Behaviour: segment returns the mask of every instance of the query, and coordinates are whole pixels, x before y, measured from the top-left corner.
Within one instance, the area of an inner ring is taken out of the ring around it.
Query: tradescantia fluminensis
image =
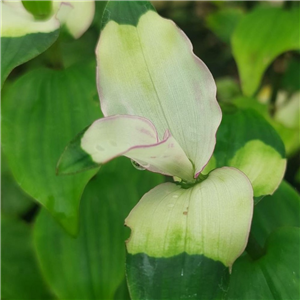
[[[216,134],[222,118],[221,110],[216,99],[216,89],[213,77],[203,62],[193,54],[191,44],[183,32],[179,30],[173,22],[160,17],[148,2],[109,2],[103,20],[103,27],[96,51],[97,59],[97,82],[102,111],[105,117],[96,121],[81,133],[68,145],[57,166],[57,173],[70,174],[96,167],[120,155],[126,156],[146,170],[178,178],[176,182],[161,184],[146,194],[131,212],[124,223],[131,229],[131,235],[127,243],[127,276],[131,299],[219,299],[225,297],[228,290],[228,280],[235,261],[243,252],[247,243],[252,217],[255,196],[257,201],[265,195],[273,193],[281,182],[286,164],[284,153],[268,142],[267,136],[275,135],[271,128],[262,133],[254,130],[241,141],[230,135],[232,143],[223,154],[216,148],[215,154]],[[228,115],[223,121],[217,141],[226,138],[231,129],[230,120],[239,120],[239,114],[229,110]],[[262,122],[260,118],[250,112],[243,112],[252,124]]]

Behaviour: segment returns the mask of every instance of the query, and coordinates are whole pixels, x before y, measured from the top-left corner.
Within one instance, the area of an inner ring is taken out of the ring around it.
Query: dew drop
[[[183,273],[183,268],[181,271],[181,276],[183,276],[184,272]]]
[[[99,151],[104,151],[105,150],[102,146],[98,145],[96,145],[96,149]]]
[[[178,198],[179,197],[178,194],[174,194],[172,197],[174,198]]]
[[[139,170],[145,170],[145,168],[144,167],[133,160],[131,158],[131,162],[134,167]]]
[[[171,203],[167,205],[169,208],[173,208],[175,206],[173,205],[175,204]]]

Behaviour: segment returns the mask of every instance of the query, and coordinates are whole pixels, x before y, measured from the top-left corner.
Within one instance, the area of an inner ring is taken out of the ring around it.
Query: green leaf
[[[255,208],[253,218],[251,231],[258,242],[263,246],[269,234],[279,227],[288,226],[300,227],[300,221],[299,217],[300,213],[300,196],[292,186],[287,183],[288,182],[283,181],[277,190],[272,196],[268,196],[263,199]]]
[[[230,77],[221,77],[223,78],[216,79],[217,91],[217,99],[221,102],[228,102],[230,103],[233,99],[241,94],[241,92],[238,84],[237,81]]]
[[[2,58],[1,67],[1,86],[2,86],[7,77],[14,68],[26,62],[40,54],[49,48],[57,39],[59,34],[59,29],[49,33],[34,33],[19,37],[1,37],[1,60]],[[22,51],[19,50],[22,49]]]
[[[102,19],[105,9],[106,6],[108,1],[95,1],[95,11],[93,23],[97,28],[100,31],[102,27]]]
[[[162,182],[163,176],[147,172],[140,172],[133,168],[129,160],[125,158],[119,158],[103,167],[95,178],[91,180],[84,192],[81,205],[80,231],[77,238],[72,238],[57,224],[45,210],[41,211],[35,226],[35,244],[44,275],[55,293],[61,299],[113,299],[116,292],[116,297],[122,297],[126,292],[126,288],[119,285],[124,284],[125,262],[125,249],[124,240],[129,236],[129,231],[124,226],[124,220],[126,216],[142,195],[154,186]]]
[[[53,299],[45,284],[38,267],[32,242],[31,229],[29,225],[19,220],[6,218],[2,216],[1,221],[1,291],[1,298],[10,300],[15,299],[21,300],[24,299]]]
[[[299,130],[299,125],[295,124],[294,128],[290,127],[290,128],[280,123],[270,116],[269,109],[268,105],[258,102],[258,100],[254,98],[238,97],[231,102],[240,108],[249,108],[254,110],[265,118],[274,128],[277,132],[284,143],[286,155],[289,157],[296,153],[300,146],[299,136],[300,134]],[[296,106],[294,110],[290,110],[290,105],[284,106],[282,108],[288,108],[288,112],[290,113],[290,118],[294,124],[298,121],[297,114],[299,117],[299,108],[297,107],[297,103],[292,103],[292,106]],[[297,98],[297,93],[295,93],[292,98],[294,102],[299,102],[299,98]],[[289,120],[288,116],[287,114],[286,119]]]
[[[279,136],[269,123],[261,116],[253,110],[247,109],[243,110],[239,110],[234,106],[223,106],[223,118],[217,134],[217,142],[212,161],[206,168],[204,173],[208,173],[211,169],[224,166],[229,166],[237,168],[246,174],[251,181],[256,199],[256,203],[265,195],[272,194],[278,187],[283,177],[285,171],[286,165],[284,146]]]
[[[229,44],[232,33],[243,16],[243,12],[241,9],[232,7],[232,8],[228,7],[230,8],[224,8],[219,10],[219,11],[209,14],[206,19],[206,23],[207,27],[215,33],[215,35],[219,37],[224,42]]]
[[[224,167],[211,172],[206,180],[188,189],[172,183],[167,183],[159,185],[144,196],[131,212],[124,223],[131,228],[131,235],[126,245],[128,250],[127,273],[130,293],[133,299],[219,299],[226,288],[225,280],[228,270],[236,259],[243,251],[247,242],[252,217],[253,203],[253,192],[252,187],[247,177],[237,169]]]
[[[190,41],[177,27],[172,21],[160,17],[151,7],[150,2],[127,1],[129,2],[112,1],[107,4],[103,27],[96,51],[98,67],[97,68],[98,88],[103,114],[109,116],[118,114],[144,117],[152,122],[157,130],[159,139],[162,140],[167,129],[168,130],[195,166],[195,178],[200,173],[212,154],[215,143],[215,135],[221,119],[221,112],[216,99],[216,87],[212,76],[204,63],[194,55]]]
[[[25,7],[27,11],[31,13],[37,20],[42,20],[46,19],[51,15],[52,9],[52,1],[22,1],[23,6]]]
[[[295,300],[300,298],[300,291],[299,287],[300,275],[299,263],[300,257],[300,247],[299,243],[300,237],[300,228],[287,227],[281,228],[272,233],[268,239],[266,245],[266,254],[258,260],[252,260],[247,253],[239,258],[233,266],[233,270],[230,280],[230,285],[227,298],[229,300],[247,300],[251,299],[260,300],[272,300],[274,299]]]
[[[79,203],[84,187],[97,170],[71,176],[58,177],[55,173],[56,164],[65,146],[78,131],[100,116],[99,102],[93,99],[96,94],[93,64],[76,65],[69,69],[60,71],[45,69],[38,69],[24,75],[8,88],[2,100],[2,146],[12,172],[18,183],[25,191],[49,210],[53,215],[67,230],[73,234],[77,233]]]
[[[15,181],[9,169],[5,158],[1,152],[1,210],[3,215],[10,216],[19,216],[23,214],[29,210],[34,204],[33,199],[31,198],[22,191]]]
[[[239,71],[243,93],[248,96],[253,95],[259,87],[263,74],[272,61],[279,55],[287,51],[300,49],[299,37],[299,7],[295,7],[289,10],[285,10],[279,7],[265,7],[256,9],[241,20],[233,34],[231,42],[232,42],[233,54],[237,63]]]

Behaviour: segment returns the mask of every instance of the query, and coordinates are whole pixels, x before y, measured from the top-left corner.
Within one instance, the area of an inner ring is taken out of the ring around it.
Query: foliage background
[[[123,227],[123,221],[131,209],[143,194],[159,183],[168,180],[159,175],[136,170],[127,159],[121,158],[104,166],[88,185],[83,196],[80,209],[80,230],[77,239],[67,235],[57,223],[28,195],[24,193],[15,181],[8,166],[6,156],[1,154],[1,179],[2,239],[1,294],[4,299],[130,299],[125,284],[124,270],[125,250],[124,241],[129,235],[129,230]],[[232,2],[212,1],[208,2],[186,1],[155,1],[154,4],[160,15],[173,20],[187,35],[193,43],[195,54],[205,62],[215,78],[218,88],[218,101],[228,103],[242,95],[238,70],[232,51],[231,36],[238,23],[247,14],[259,6],[285,6],[286,10],[291,6],[299,6],[298,2],[275,3],[250,1]],[[62,64],[66,67],[82,65],[92,65],[86,69],[88,79],[93,77],[95,60],[94,51],[99,35],[104,2],[97,2],[95,18],[89,30],[78,40],[74,40],[63,30],[60,35],[59,42],[34,59],[14,69],[3,86],[2,99],[16,80],[28,72],[43,67],[59,70]],[[289,51],[280,55],[268,68],[263,78],[260,88],[250,100],[265,105],[270,113],[268,117],[273,122],[280,102],[300,91],[300,80],[299,76],[300,56],[299,51]],[[282,138],[288,144],[293,143],[290,148],[284,186],[272,197],[268,197],[260,204],[265,216],[272,218],[277,213],[269,209],[276,199],[283,199],[289,193],[288,199],[294,198],[299,199],[295,192],[300,190],[299,151],[299,131],[290,138],[285,136],[285,131],[281,130]],[[290,218],[289,212],[284,218],[284,208],[281,210],[283,221],[268,230],[274,229]],[[98,98],[96,90],[91,88],[91,96],[97,104]],[[299,219],[295,218],[289,225],[299,226]],[[294,202],[289,205],[299,212],[299,206]],[[259,215],[254,220],[254,227],[259,225]],[[263,235],[258,237],[263,245],[265,237]],[[51,112],[45,111],[45,117]],[[94,116],[90,121],[101,115]]]

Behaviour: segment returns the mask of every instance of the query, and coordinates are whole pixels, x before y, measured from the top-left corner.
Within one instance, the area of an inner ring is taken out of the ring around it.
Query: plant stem
[[[282,74],[275,72],[274,71],[273,78],[273,82],[272,86],[273,88],[270,100],[270,111],[271,115],[274,115],[275,111],[276,101],[279,89],[282,76]]]
[[[60,46],[60,39],[58,38],[54,43],[47,51],[47,59],[51,67],[55,69],[63,69],[64,67],[63,63],[62,54]]]
[[[284,3],[284,7],[285,9],[289,9],[292,8],[293,2],[293,0],[285,0]]]
[[[283,54],[275,60],[272,67],[273,68],[272,81],[272,93],[270,99],[270,114],[273,116],[276,110],[276,101],[278,94],[278,92],[281,87],[281,83],[284,72],[285,74],[286,66],[286,58]]]
[[[250,256],[253,260],[256,260],[262,257],[266,253],[264,249],[262,248],[254,237],[252,233],[250,231],[250,233],[247,246],[246,249],[246,251]]]

